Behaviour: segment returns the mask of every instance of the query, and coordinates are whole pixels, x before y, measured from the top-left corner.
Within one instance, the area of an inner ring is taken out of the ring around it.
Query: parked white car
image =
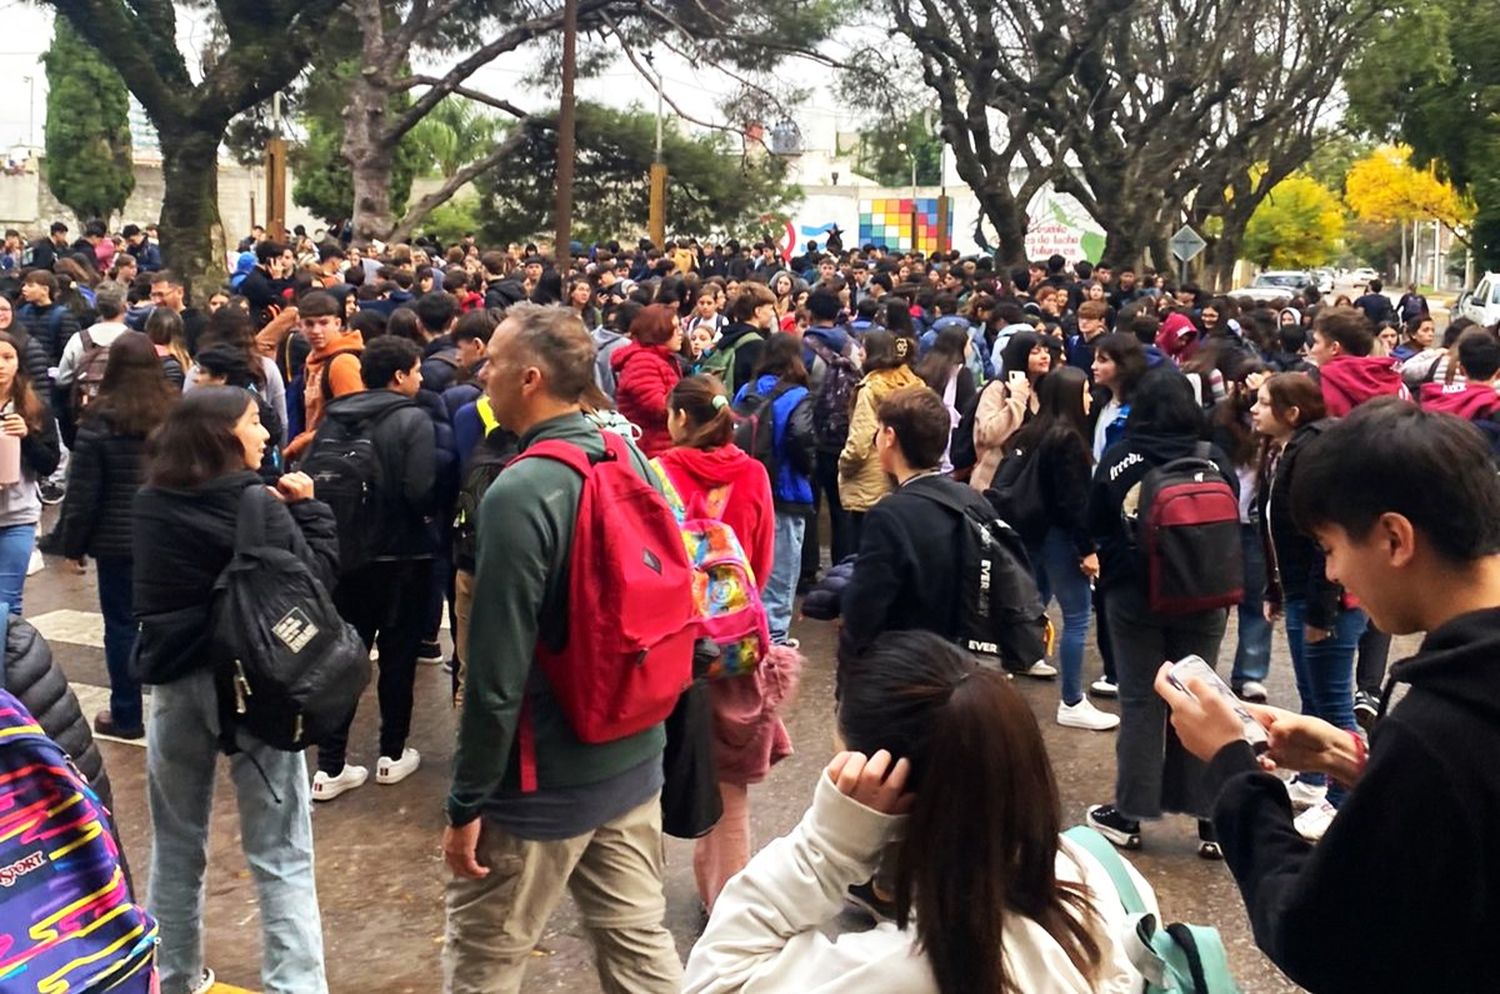
[[[1490,272],[1483,275],[1474,290],[1462,296],[1454,313],[1487,327],[1493,327],[1500,319],[1500,272]]]
[[[1229,295],[1233,298],[1247,297],[1257,301],[1266,302],[1291,298],[1307,286],[1316,286],[1318,282],[1315,276],[1307,271],[1266,271],[1256,276],[1247,287],[1232,290]]]
[[[1372,280],[1379,279],[1380,275],[1376,270],[1370,267],[1362,267],[1351,271],[1345,278],[1350,283],[1356,284],[1362,289]]]

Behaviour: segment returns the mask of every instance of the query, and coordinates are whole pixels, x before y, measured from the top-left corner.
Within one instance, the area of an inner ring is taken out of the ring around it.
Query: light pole
[[[901,142],[897,144],[898,150],[907,154],[911,164],[910,233],[910,250],[914,253],[918,250],[919,212],[917,201],[917,163],[915,147],[909,147],[906,142]]]
[[[35,148],[35,131],[34,127],[35,109],[35,75],[27,75],[22,78],[29,85],[28,122],[28,129],[27,142],[29,148]]]
[[[650,195],[648,219],[649,236],[659,250],[665,243],[665,198],[667,178],[667,170],[663,158],[664,79],[661,71],[655,67],[653,53],[647,52],[642,56],[655,73],[658,101],[654,158],[650,171]]]

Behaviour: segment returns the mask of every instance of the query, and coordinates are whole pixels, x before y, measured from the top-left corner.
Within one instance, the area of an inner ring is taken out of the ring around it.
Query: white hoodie
[[[683,992],[691,994],[937,994],[937,983],[912,931],[903,932],[887,920],[862,933],[835,931],[848,887],[872,879],[886,844],[901,831],[906,818],[877,813],[841,793],[825,774],[819,776],[813,804],[793,832],[767,846],[723,889],[707,927],[688,959]],[[1141,989],[1142,979],[1126,955],[1130,926],[1106,870],[1088,854],[1063,839],[1057,861],[1058,879],[1083,883],[1095,895],[1099,926],[1094,935],[1102,950],[1102,977],[1097,987],[1090,985],[1058,943],[1039,925],[1012,912],[1008,917],[1003,945],[1007,974],[1017,990],[1033,994],[1130,994]],[[1129,873],[1151,913],[1158,914],[1154,892],[1132,866]]]

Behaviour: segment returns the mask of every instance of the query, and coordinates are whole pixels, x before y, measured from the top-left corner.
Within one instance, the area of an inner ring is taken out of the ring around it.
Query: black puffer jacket
[[[4,688],[19,699],[51,739],[70,756],[108,809],[113,810],[112,791],[102,758],[78,701],[62,672],[55,664],[48,644],[33,626],[14,615],[9,621],[6,643]]]
[[[132,672],[145,684],[165,684],[212,665],[209,639],[212,590],[217,578],[232,557],[241,492],[249,485],[263,485],[258,474],[244,469],[188,490],[144,486],[135,497],[133,539],[135,564],[133,590],[135,615],[141,626],[135,655],[131,661]],[[272,508],[266,524],[266,544],[292,551],[306,562],[330,591],[336,586],[338,547],[335,521],[328,506],[314,499]]]
[[[63,554],[69,559],[81,559],[86,555],[96,558],[129,558],[132,554],[132,504],[144,478],[145,436],[115,434],[106,416],[86,413],[71,450],[67,490],[60,521]]]

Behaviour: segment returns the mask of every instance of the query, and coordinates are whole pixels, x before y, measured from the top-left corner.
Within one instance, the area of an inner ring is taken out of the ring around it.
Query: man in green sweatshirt
[[[626,994],[676,994],[682,971],[671,935],[664,927],[660,806],[664,733],[660,725],[624,739],[594,746],[579,741],[533,657],[539,640],[555,646],[567,630],[568,567],[583,481],[573,470],[551,459],[528,459],[507,468],[485,494],[479,515],[477,566],[466,688],[442,850],[453,877],[448,884],[444,990],[450,994],[513,994],[520,990],[525,965],[565,887],[572,893],[595,945],[598,967],[608,989]],[[562,439],[597,457],[605,450],[600,430],[582,414],[581,400],[593,381],[594,344],[579,318],[567,308],[519,304],[512,307],[490,340],[488,393],[497,421],[520,436],[520,451],[543,439]],[[516,740],[523,708],[535,744],[536,790],[522,791]],[[636,472],[654,481],[644,456],[632,447]]]

